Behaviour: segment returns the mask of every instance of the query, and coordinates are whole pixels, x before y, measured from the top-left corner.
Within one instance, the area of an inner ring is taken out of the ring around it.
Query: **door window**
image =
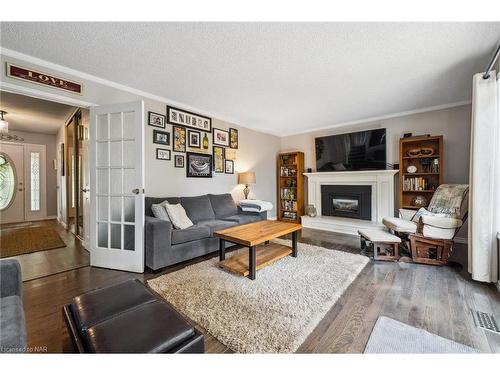
[[[13,202],[15,194],[16,182],[16,176],[13,164],[11,160],[6,153],[0,153],[0,210],[6,209]]]
[[[30,180],[31,184],[30,185],[31,189],[30,193],[31,199],[31,211],[40,211],[40,152],[30,152]]]

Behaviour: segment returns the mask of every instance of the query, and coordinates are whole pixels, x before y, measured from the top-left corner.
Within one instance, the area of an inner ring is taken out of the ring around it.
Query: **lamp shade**
[[[255,172],[245,172],[243,173],[239,173],[238,178],[238,183],[241,184],[252,184],[256,182]]]

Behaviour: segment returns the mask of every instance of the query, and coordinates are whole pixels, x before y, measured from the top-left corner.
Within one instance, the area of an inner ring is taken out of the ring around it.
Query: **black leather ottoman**
[[[74,298],[71,304],[63,307],[63,314],[76,351],[86,353],[204,353],[204,340],[203,335],[191,326],[184,318],[165,302],[159,299],[138,280],[131,280],[113,286],[95,290]]]

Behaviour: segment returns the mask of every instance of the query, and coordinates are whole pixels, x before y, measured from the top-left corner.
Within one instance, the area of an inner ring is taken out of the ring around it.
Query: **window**
[[[15,195],[16,179],[13,164],[9,157],[5,153],[0,153],[0,210],[7,208],[13,200]]]
[[[31,184],[30,185],[31,189],[30,193],[31,199],[31,211],[40,211],[40,152],[30,152],[30,180]]]

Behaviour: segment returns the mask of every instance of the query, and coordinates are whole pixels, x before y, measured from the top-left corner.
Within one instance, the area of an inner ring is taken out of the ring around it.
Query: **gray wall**
[[[156,148],[164,148],[172,150],[172,125],[166,124],[166,131],[171,133],[171,145],[167,147],[153,143],[153,130],[158,128],[147,125],[147,112],[151,111],[166,114],[166,104],[148,100],[145,104],[145,157],[146,195],[159,197],[174,196],[187,196],[210,193],[223,193],[230,192],[236,201],[243,199],[243,186],[237,184],[237,172],[252,171],[256,173],[256,184],[251,186],[250,198],[254,198],[271,201],[276,208],[276,159],[281,145],[279,137],[258,132],[213,118],[212,127],[227,130],[231,127],[239,130],[239,147],[236,151],[235,174],[216,173],[213,178],[186,178],[186,168],[174,168],[174,155],[185,155],[187,154],[171,152],[171,161],[156,160]],[[212,135],[209,133],[209,150],[212,151]],[[269,217],[277,216],[274,208]],[[200,149],[192,149],[193,152],[200,152]]]
[[[29,132],[13,130],[9,132],[24,138],[24,143],[38,144],[46,146],[46,187],[47,215],[48,217],[57,215],[57,172],[53,167],[53,160],[56,159],[56,135]]]
[[[465,105],[442,110],[427,112],[345,127],[338,127],[281,138],[282,151],[292,151],[296,150],[305,152],[305,167],[315,169],[314,138],[320,136],[338,134],[378,128],[387,128],[387,163],[398,163],[399,153],[399,140],[405,132],[411,132],[415,135],[423,134],[444,135],[444,183],[468,183],[469,177],[469,158],[470,136],[471,106]]]

